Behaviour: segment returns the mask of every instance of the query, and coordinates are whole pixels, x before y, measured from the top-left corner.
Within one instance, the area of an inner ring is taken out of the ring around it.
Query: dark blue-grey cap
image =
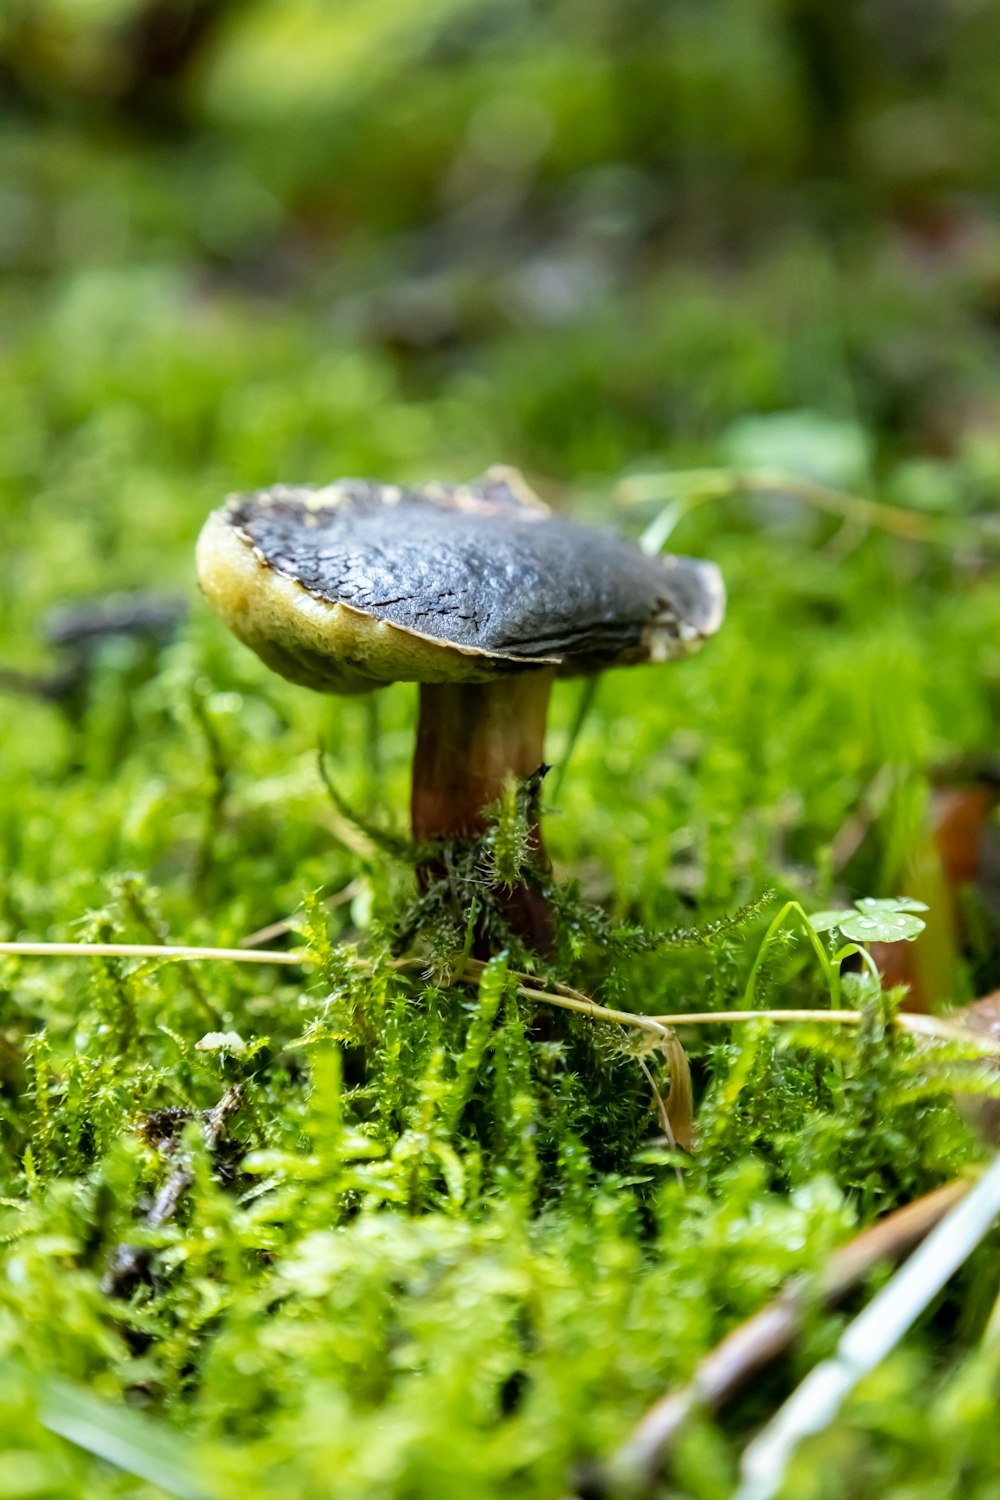
[[[725,587],[715,564],[686,558],[647,555],[633,542],[609,530],[585,526],[555,514],[532,494],[516,470],[496,468],[469,484],[431,484],[410,488],[349,479],[318,488],[283,485],[234,497],[210,516],[198,543],[198,566],[203,591],[236,634],[282,675],[320,690],[359,693],[391,681],[487,681],[522,669],[552,667],[561,675],[589,674],[610,666],[662,661],[687,654],[720,628],[725,610]]]

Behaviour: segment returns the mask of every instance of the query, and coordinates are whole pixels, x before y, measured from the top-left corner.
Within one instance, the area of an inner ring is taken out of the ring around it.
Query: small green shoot
[[[927,924],[915,913],[927,910],[925,904],[906,897],[888,899],[862,898],[851,908],[809,914],[798,901],[786,902],[771,923],[759,948],[744,991],[743,1003],[749,1009],[754,1003],[758,977],[788,918],[794,917],[803,928],[817,958],[829,993],[832,1007],[837,1008],[840,998],[840,966],[846,959],[859,954],[871,978],[879,983],[879,973],[866,946],[870,942],[910,941],[916,938]],[[819,940],[821,935],[839,933],[849,940],[845,945],[826,949]]]

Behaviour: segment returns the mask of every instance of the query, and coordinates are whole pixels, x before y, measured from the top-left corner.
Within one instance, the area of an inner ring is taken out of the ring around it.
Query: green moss
[[[694,1155],[669,1148],[636,1048],[619,1028],[527,998],[513,973],[528,965],[614,1009],[651,1014],[830,1006],[831,978],[802,933],[780,928],[754,971],[769,920],[787,899],[812,909],[901,892],[921,856],[932,765],[993,744],[1000,694],[996,533],[970,519],[993,506],[1000,459],[989,187],[997,96],[981,60],[997,52],[989,7],[940,23],[921,58],[891,44],[889,16],[850,23],[832,51],[815,7],[723,4],[717,25],[698,6],[442,4],[319,24],[306,79],[278,56],[310,7],[230,6],[172,78],[130,86],[132,0],[81,8],[45,0],[32,27],[0,22],[0,59],[18,98],[0,133],[3,197],[0,380],[0,666],[35,675],[54,669],[41,624],[52,606],[117,589],[177,590],[188,616],[166,645],[107,640],[63,705],[38,697],[0,697],[0,937],[228,946],[284,917],[311,960],[302,966],[0,958],[0,1488],[9,1497],[551,1497],[576,1465],[609,1453],[644,1409],[793,1273],[814,1271],[858,1227],[967,1168],[983,1151],[950,1102],[955,1082],[996,1093],[952,1048],[919,1045],[892,1029],[892,1004],[852,977],[842,987],[864,1024],[682,1028],[699,1121]],[[623,474],[752,459],[940,515],[943,543],[917,543],[739,488],[681,515],[669,545],[720,562],[731,594],[726,628],[690,662],[608,675],[581,709],[578,684],[557,685],[542,798],[560,940],[545,966],[509,943],[473,986],[451,980],[486,873],[506,883],[525,876],[526,794],[511,792],[485,845],[459,853],[459,892],[416,894],[404,827],[416,701],[404,686],[368,702],[315,698],[267,674],[196,598],[191,549],[204,517],[227,491],[285,479],[466,477],[499,460],[522,464],[553,501],[638,535],[662,503],[617,504]],[[797,1463],[787,1495],[995,1493],[997,1341],[979,1343],[996,1284],[986,1253]],[[723,1422],[694,1424],[662,1495],[727,1496],[743,1436],[833,1338],[838,1319],[814,1314],[797,1356]],[[1000,982],[996,919],[982,895],[969,905],[970,942],[939,999],[962,1001]],[[891,152],[899,98],[924,121],[925,167]],[[641,1056],[662,1092],[668,1064],[655,1047]]]

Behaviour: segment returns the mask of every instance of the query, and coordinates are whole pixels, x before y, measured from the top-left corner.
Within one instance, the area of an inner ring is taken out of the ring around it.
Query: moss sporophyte
[[[663,662],[690,653],[721,627],[726,591],[713,563],[667,556],[650,558],[628,539],[555,516],[511,469],[496,468],[467,485],[433,483],[411,489],[348,479],[319,489],[285,486],[234,497],[209,517],[198,543],[198,571],[204,593],[236,635],[282,676],[322,692],[358,695],[401,679],[421,684],[411,803],[412,833],[418,846],[468,840],[486,832],[489,809],[508,798],[514,781],[529,788],[525,860],[514,861],[507,878],[492,882],[488,897],[511,932],[529,947],[545,953],[553,943],[553,915],[546,895],[547,865],[537,808],[549,698],[556,676],[593,675],[610,666]],[[436,860],[428,860],[421,878],[433,880]],[[474,944],[481,955],[490,942],[478,931]]]

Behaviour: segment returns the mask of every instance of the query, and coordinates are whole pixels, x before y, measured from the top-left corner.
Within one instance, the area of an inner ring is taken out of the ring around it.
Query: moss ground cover
[[[1000,684],[995,208],[980,185],[995,105],[982,76],[989,21],[938,37],[934,77],[874,49],[864,87],[815,133],[777,6],[723,7],[734,53],[715,48],[707,78],[696,8],[679,6],[667,39],[643,6],[619,34],[606,7],[425,7],[415,32],[346,5],[336,37],[307,6],[230,8],[137,113],[126,85],[139,54],[120,43],[145,8],[110,4],[77,24],[54,2],[0,35],[11,112],[0,137],[9,201],[0,351],[0,665],[28,674],[50,669],[42,618],[66,602],[129,588],[177,594],[187,610],[176,636],[154,649],[118,637],[100,645],[71,704],[11,693],[0,699],[0,938],[229,946],[289,915],[302,966],[0,957],[0,1493],[14,1497],[559,1496],[575,1466],[610,1452],[645,1408],[794,1273],[814,1273],[857,1228],[982,1161],[984,1149],[950,1102],[958,1055],[893,1032],[891,1006],[863,976],[844,976],[842,1003],[865,1010],[863,1025],[683,1028],[699,1122],[693,1155],[666,1142],[634,1037],[525,999],[501,954],[470,987],[448,977],[461,923],[413,939],[425,967],[393,967],[413,903],[413,870],[384,846],[404,829],[416,695],[397,686],[370,700],[322,700],[276,679],[229,637],[194,592],[192,544],[206,513],[231,489],[355,473],[395,480],[470,476],[498,460],[520,464],[551,502],[638,536],[678,494],[675,470],[774,468],[902,508],[927,523],[920,539],[739,486],[674,514],[669,546],[719,562],[731,593],[728,624],[701,655],[679,666],[607,676],[581,721],[579,684],[558,685],[550,730],[545,832],[562,894],[559,950],[540,976],[640,1014],[739,1009],[768,922],[785,898],[814,910],[903,893],[923,859],[932,767],[995,746]],[[985,1334],[997,1288],[994,1241],[795,1464],[788,1496],[994,1494],[1000,1342]],[[661,1494],[729,1496],[744,1438],[835,1340],[842,1315],[814,1313],[796,1355],[720,1423],[693,1423]],[[893,98],[945,121],[931,141],[954,149],[948,101],[979,125],[963,165],[896,166],[872,145]],[[759,1008],[827,1008],[832,996],[808,941],[784,928],[760,964],[750,997]],[[967,941],[936,998],[960,1004],[1000,984],[990,891],[965,897]],[[829,232],[823,152],[839,130],[869,146],[835,185],[845,222]],[[737,84],[747,47],[767,62],[767,108]],[[705,125],[721,88],[734,120],[718,138]],[[480,199],[483,159],[507,198]],[[665,1093],[666,1058],[641,1058]],[[656,214],[668,186],[684,214]],[[319,63],[351,56],[344,78]]]

